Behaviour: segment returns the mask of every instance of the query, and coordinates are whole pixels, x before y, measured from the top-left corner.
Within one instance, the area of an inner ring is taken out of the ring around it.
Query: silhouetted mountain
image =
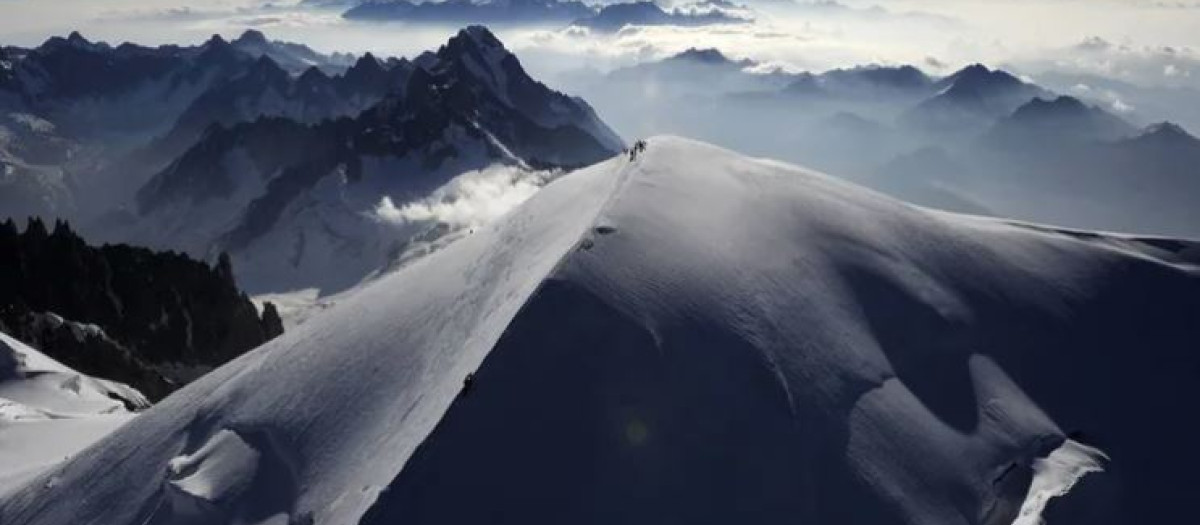
[[[0,225],[0,251],[7,255],[0,262],[0,330],[39,348],[42,352],[84,373],[128,383],[155,400],[204,372],[226,362],[282,333],[282,326],[273,305],[261,319],[249,299],[237,289],[228,257],[222,257],[214,268],[177,253],[160,253],[124,245],[89,246],[63,222],[57,222],[51,233],[39,219],[32,219],[22,234],[11,219]]]
[[[85,209],[110,209],[116,196],[145,181],[123,168],[107,174],[104,168],[125,150],[143,144],[151,137],[164,132],[198,95],[237,76],[253,63],[251,58],[218,37],[196,47],[164,46],[152,48],[125,43],[115,47],[102,43],[92,43],[76,32],[65,38],[54,37],[34,49],[6,48],[4,61],[10,78],[0,82],[0,108],[19,116],[22,122],[15,125],[8,114],[5,138],[0,140],[0,161],[13,176],[0,181],[0,192],[5,200],[23,204],[2,207],[5,213],[21,215],[75,216]],[[31,154],[34,150],[60,152],[57,159]],[[134,162],[135,167],[148,163]]]
[[[676,9],[668,11],[651,1],[634,1],[636,2],[608,4],[594,14],[576,20],[571,24],[603,32],[614,32],[627,25],[653,26],[658,25],[697,26],[732,23],[745,23],[751,20],[730,15],[720,10],[712,10],[705,12],[693,12]]]
[[[1086,227],[1125,232],[1200,237],[1200,208],[1194,205],[1200,197],[1200,179],[1195,168],[1200,164],[1200,141],[1173,124],[1158,124],[1138,134],[1128,124],[1071,99],[1032,102],[999,123],[981,139],[955,149],[952,164],[931,156],[904,159],[910,173],[923,173],[943,189],[979,204],[998,215],[1076,227]]]
[[[146,47],[126,43],[116,47],[90,42],[76,32],[65,38],[54,37],[35,49],[4,48],[5,76],[0,79],[0,143],[0,161],[13,176],[0,180],[0,201],[13,206],[1,208],[11,214],[59,216],[87,219],[124,208],[137,188],[195,142],[206,128],[215,122],[228,126],[266,116],[283,116],[308,123],[344,116],[353,116],[382,99],[388,91],[401,89],[413,67],[407,61],[391,59],[384,64],[367,55],[351,65],[349,55],[321,55],[302,45],[269,40],[259,31],[248,31],[231,43],[217,34],[201,45]],[[20,116],[21,122],[14,122],[8,111]]]
[[[202,130],[213,124],[230,125],[254,120],[263,116],[281,116],[304,123],[314,123],[333,118],[355,115],[379,101],[389,92],[401,90],[412,69],[407,62],[400,62],[389,70],[370,54],[366,54],[342,75],[330,77],[316,67],[310,68],[298,77],[292,77],[268,55],[263,55],[243,74],[202,94],[185,110],[163,144],[156,144],[154,150],[178,153],[178,147],[192,143]]]
[[[395,91],[359,116],[306,125],[293,119],[265,118],[228,127],[213,125],[204,137],[138,192],[138,206],[144,222],[155,227],[144,232],[150,245],[175,247],[202,254],[224,249],[245,260],[251,287],[273,287],[288,279],[318,279],[323,289],[348,286],[379,265],[392,240],[378,238],[379,227],[367,217],[384,195],[402,201],[427,193],[458,173],[499,163],[542,168],[584,166],[615,154],[623,145],[584,101],[551,90],[527,75],[516,58],[486,29],[475,25],[460,32],[412,72],[404,89]],[[336,248],[345,241],[354,244],[354,250]],[[338,264],[327,268],[329,253]]]
[[[1132,136],[1136,131],[1135,127],[1121,119],[1095,106],[1088,106],[1074,97],[1060,96],[1052,100],[1036,98],[1018,108],[1011,116],[999,120],[984,138],[994,146],[1013,149],[1026,148],[1051,148],[1098,141],[1111,141]]]
[[[1187,202],[1196,203],[1200,196],[1200,139],[1190,134],[1181,127],[1168,121],[1147,127],[1138,135],[1118,141],[1106,148],[1106,154],[1100,157],[1100,161],[1116,176],[1121,177],[1136,194],[1158,199],[1161,208],[1152,208],[1144,211],[1152,217],[1159,218],[1178,213],[1172,201],[1183,207],[1195,226],[1189,229],[1177,228],[1194,237],[1200,237],[1200,206],[1186,206]]]
[[[343,14],[344,18],[362,20],[400,20],[420,22],[463,23],[515,23],[564,22],[591,15],[594,11],[584,3],[573,0],[490,0],[479,2],[468,0],[456,0],[413,2],[406,0],[369,0],[352,7]]]
[[[1037,86],[1029,84],[1002,70],[991,70],[980,64],[974,64],[936,82],[933,87],[938,93],[911,110],[903,118],[905,125],[940,132],[960,132],[964,130],[978,130],[989,125],[997,118],[1011,114],[1017,108],[1036,97],[1053,98],[1052,94]]]
[[[261,31],[247,30],[238,38],[230,42],[233,47],[255,58],[267,56],[282,67],[292,73],[298,73],[315,66],[329,74],[339,74],[354,63],[353,55],[346,53],[336,53],[328,55],[317,52],[305,45],[296,43],[270,40]]]
[[[1200,147],[1200,141],[1177,124],[1169,122],[1162,122],[1147,127],[1139,134],[1124,142],[1128,147],[1149,149],[1156,149],[1178,152],[1193,152]]]
[[[777,90],[791,80],[792,75],[780,71],[770,72],[749,71],[760,64],[750,59],[733,60],[715,48],[690,48],[679,53],[662,59],[613,70],[606,75],[607,80],[623,83],[633,83],[652,84],[655,91],[678,88],[680,96],[692,92],[710,92],[717,94],[751,91],[756,92]],[[639,90],[652,89],[648,86],[631,88]]]
[[[699,49],[693,47],[663,60],[663,62],[686,62],[716,65],[732,65],[744,67],[753,65],[753,61],[746,59],[735,61],[728,58],[716,48],[709,48]]]
[[[819,74],[801,74],[784,89],[785,93],[795,95],[852,98],[885,97],[917,97],[927,95],[932,87],[932,80],[917,68],[908,65],[895,67],[871,65],[845,69],[835,69]]]
[[[252,59],[217,37],[198,47],[165,46],[150,48],[126,43],[115,48],[103,43],[91,43],[76,32],[65,38],[53,37],[39,47],[21,52],[21,59],[10,64],[18,82],[8,87],[24,102],[23,110],[50,120],[70,135],[83,137],[154,128],[165,120],[169,121],[195,94],[239,73],[242,67]],[[138,111],[127,111],[132,104],[138,106]]]

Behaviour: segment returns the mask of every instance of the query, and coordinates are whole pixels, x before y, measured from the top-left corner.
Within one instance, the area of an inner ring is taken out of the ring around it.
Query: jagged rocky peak
[[[516,56],[507,50],[502,42],[484,26],[474,25],[462,29],[430,58],[424,55],[416,60],[420,74],[414,74],[408,79],[406,104],[389,103],[391,108],[426,105],[433,101],[447,109],[458,111],[466,109],[482,115],[471,119],[498,119],[499,113],[478,110],[494,105],[506,107],[505,112],[517,111],[513,118],[532,121],[538,127],[550,129],[566,126],[573,127],[592,137],[596,147],[588,146],[588,164],[622,148],[622,141],[601,121],[584,101],[555,91],[529,76]],[[549,155],[551,147],[542,144],[538,157],[544,159],[573,157],[573,153]],[[521,127],[516,122],[492,122],[495,129]],[[509,137],[522,142],[528,141],[539,133],[531,132],[524,137]],[[572,138],[571,143],[578,147],[578,142]]]
[[[369,52],[361,56],[346,72],[344,76],[345,80],[354,85],[362,85],[376,82],[387,76],[387,70],[381,62],[372,54]]]
[[[250,29],[245,31],[242,35],[233,42],[236,45],[242,44],[265,45],[269,43],[269,42],[265,34],[258,30]]]
[[[238,288],[229,256],[223,254],[213,267],[175,252],[159,252],[123,245],[89,246],[64,220],[56,220],[51,231],[40,218],[31,218],[23,234],[10,218],[0,226],[0,276],[0,329],[82,372],[127,383],[157,400],[202,372],[222,364],[282,333],[277,310],[272,307],[261,314]]]
[[[504,63],[510,60],[515,62],[516,58],[507,50],[501,41],[484,26],[474,25],[461,30],[437,51],[436,55],[440,59],[438,65],[453,64],[464,64],[472,74],[486,76],[490,74],[494,80],[497,72],[512,66]],[[519,64],[514,64],[519,71]]]
[[[90,46],[91,42],[82,36],[80,32],[76,31],[72,31],[67,38],[67,42],[73,45],[78,46]]]
[[[66,38],[57,36],[51,37],[44,42],[41,47],[42,50],[51,50],[62,47],[68,47],[83,50],[91,50],[98,44],[94,44],[86,38],[78,31],[72,31]]]
[[[963,68],[943,80],[944,86],[948,88],[950,92],[965,91],[987,91],[1024,85],[1025,83],[1018,78],[1005,71],[998,69],[993,70],[982,64],[976,63]]]
[[[263,82],[268,82],[280,78],[288,78],[287,72],[273,59],[268,55],[265,54],[258,57],[250,70],[248,74],[252,79]]]
[[[725,63],[731,61],[721,51],[715,48],[698,48],[692,47],[673,56],[673,58],[693,60],[701,62],[716,63]]]
[[[350,69],[352,71],[356,70],[363,71],[382,70],[384,69],[379,60],[371,52],[367,52],[358,59]]]
[[[319,68],[315,66],[312,66],[302,72],[297,78],[297,84],[300,86],[325,85],[331,82],[331,78]]]
[[[199,47],[200,50],[196,59],[201,65],[211,67],[229,67],[245,61],[250,60],[250,57],[240,51],[218,34],[215,34]]]
[[[746,67],[754,65],[754,61],[749,59],[735,60],[731,59],[717,48],[702,48],[690,47],[690,48],[671,56],[664,60],[668,62],[680,62],[691,63],[709,66],[733,66]]]
[[[232,45],[225,39],[220,34],[214,33],[202,46],[212,48],[226,47]]]
[[[383,257],[349,255],[326,258],[318,253],[353,235],[383,252],[386,239],[358,223],[386,196],[393,199],[415,199],[456,175],[497,164],[550,169],[574,169],[617,155],[624,144],[584,101],[553,90],[529,76],[499,40],[482,26],[461,30],[435,54],[422,55],[422,66],[400,61],[382,77],[389,88],[358,111],[340,113],[338,118],[302,121],[284,114],[282,119],[258,119],[239,113],[224,122],[228,129],[212,128],[137,190],[138,213],[157,229],[144,235],[153,246],[177,246],[194,254],[230,250],[250,289],[261,292],[278,291],[316,279],[324,290],[339,291],[383,263]],[[316,227],[301,203],[327,199],[318,189],[331,184],[353,185],[354,199],[329,204],[328,213],[354,218],[338,237]],[[383,67],[374,56],[367,55],[343,77],[333,77],[338,97],[313,96],[307,99],[323,103],[328,97],[354,101],[356,75]],[[175,224],[201,232],[183,241],[161,236],[157,224]],[[266,245],[301,244],[300,254],[285,261]],[[187,113],[211,120],[222,106],[218,104]],[[211,220],[198,227],[190,217],[235,217],[233,221]],[[298,81],[319,87],[319,74],[311,71]],[[232,107],[243,107],[234,97],[218,100]],[[276,271],[265,262],[290,265],[287,271]],[[295,231],[302,231],[302,241],[290,241]],[[310,93],[301,86],[287,93]],[[403,170],[387,169],[392,165],[412,166]]]

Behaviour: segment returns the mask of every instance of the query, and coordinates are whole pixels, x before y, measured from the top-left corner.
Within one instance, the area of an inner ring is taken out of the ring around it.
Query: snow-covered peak
[[[1172,122],[1165,121],[1148,126],[1142,130],[1141,137],[1158,137],[1162,140],[1195,141],[1197,139],[1190,134],[1182,127]]]
[[[1118,523],[1183,515],[1192,509],[1189,483],[1200,462],[1189,412],[1195,407],[1200,274],[1194,243],[1125,238],[930,212],[807,170],[666,136],[638,144],[630,153],[559,178],[503,219],[363,287],[317,317],[181,390],[58,470],[53,484],[38,479],[0,504],[0,513],[15,524],[244,522],[270,515],[294,524],[487,523],[499,515],[514,523],[1011,523],[1030,489],[1036,465],[1073,436],[1119,464],[1104,492],[1087,504]]]

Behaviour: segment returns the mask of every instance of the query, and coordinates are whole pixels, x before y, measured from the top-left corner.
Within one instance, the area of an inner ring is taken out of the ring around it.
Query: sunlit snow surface
[[[0,333],[0,495],[19,487],[33,477],[69,457],[130,419],[132,415],[112,394],[145,405],[149,404],[142,395],[128,386],[97,379],[78,373],[5,334]]]
[[[67,462],[0,501],[0,520],[7,525],[78,523],[137,524],[292,522],[325,524],[457,523],[703,523],[1008,524],[1015,520],[1033,481],[1069,431],[1083,430],[1113,461],[1105,475],[1122,482],[1107,504],[1107,523],[1157,522],[1190,509],[1200,452],[1191,443],[1194,409],[1200,291],[1195,244],[1159,239],[1122,238],[929,212],[824,176],[681,139],[656,137],[636,159],[622,156],[557,179],[503,218],[364,286],[290,332],[191,384]]]
[[[1084,476],[1091,473],[1104,472],[1104,462],[1108,460],[1101,451],[1068,439],[1063,445],[1056,449],[1048,457],[1036,459],[1033,464],[1034,474],[1027,496],[1013,525],[1040,525],[1044,523],[1040,516],[1051,499],[1066,496],[1074,485]]]

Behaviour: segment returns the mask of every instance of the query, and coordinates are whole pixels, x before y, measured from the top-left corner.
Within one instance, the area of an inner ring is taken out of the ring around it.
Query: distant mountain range
[[[996,119],[1010,114],[1017,108],[1034,98],[1052,96],[1049,92],[1035,85],[1024,82],[1008,72],[990,69],[980,64],[974,64],[936,82],[931,86],[937,93],[905,114],[903,124],[928,131],[955,134],[968,130],[974,131],[986,127]]]
[[[0,136],[7,177],[0,179],[0,210],[11,216],[34,215],[72,217],[91,238],[179,250],[210,260],[223,250],[231,253],[248,288],[260,292],[316,286],[331,291],[349,286],[385,264],[412,231],[400,231],[372,216],[382,199],[401,204],[423,197],[458,174],[502,163],[522,170],[563,170],[589,164],[617,153],[624,145],[583,100],[560,94],[528,76],[517,59],[486,28],[472,25],[438,49],[410,60],[363,55],[333,76],[326,72],[333,62],[295,45],[273,42],[254,30],[230,42],[216,36],[199,46],[144,48],[128,44],[116,48],[75,35],[20,52],[5,86],[14,103],[2,113],[13,131]],[[121,125],[117,134],[105,119],[135,105],[140,116]],[[300,56],[316,62],[296,72],[276,59],[296,63]]]
[[[601,122],[585,102],[552,91],[526,74],[515,57],[486,29],[476,26],[461,32],[440,49],[426,66],[413,69],[404,85],[356,117],[328,120],[310,126],[290,118],[263,118],[229,127],[215,127],[137,193],[137,221],[139,234],[134,237],[155,246],[177,246],[199,254],[224,249],[245,262],[250,281],[259,288],[286,289],[292,286],[317,285],[324,289],[344,288],[383,264],[399,238],[371,220],[369,213],[385,196],[399,203],[430,192],[457,174],[499,163],[538,169],[581,167],[615,154],[623,142]]]
[[[8,176],[0,181],[9,214],[87,218],[128,200],[135,190],[193,142],[213,122],[228,125],[266,115],[286,116],[307,122],[356,113],[381,99],[394,85],[400,85],[412,67],[400,62],[375,63],[366,56],[346,68],[343,59],[320,55],[300,45],[268,41],[261,33],[250,31],[231,43],[217,36],[197,47],[165,46],[150,48],[127,43],[116,47],[89,41],[76,32],[65,38],[53,38],[34,49],[4,48],[9,75],[0,85],[0,162]],[[306,63],[304,70],[288,70],[277,59],[286,64]],[[345,71],[331,77],[326,70]]]
[[[686,131],[760,154],[778,155],[835,173],[920,204],[971,213],[999,215],[1083,227],[1200,237],[1200,216],[1191,203],[1200,198],[1200,181],[1194,169],[1196,138],[1170,122],[1146,128],[1093,103],[1055,93],[1006,71],[974,63],[944,77],[933,77],[910,65],[872,65],[818,72],[785,72],[746,58],[730,58],[717,49],[689,49],[666,58],[616,70],[601,78],[584,81],[601,88],[587,93],[619,128],[633,127],[637,134]]]
[[[651,1],[637,1],[626,3],[616,3],[603,6],[594,14],[575,20],[572,25],[583,27],[602,32],[615,32],[628,25],[643,26],[657,26],[666,25],[687,27],[734,23],[744,23],[752,21],[747,15],[733,14],[724,9],[731,4],[706,3],[692,6],[689,10],[677,7],[668,10]]]

